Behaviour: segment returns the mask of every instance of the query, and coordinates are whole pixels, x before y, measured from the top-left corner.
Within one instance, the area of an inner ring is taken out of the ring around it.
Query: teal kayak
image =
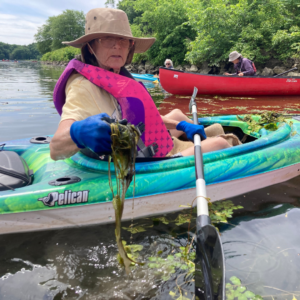
[[[25,139],[3,142],[0,148],[0,158],[4,156],[4,164],[0,170],[0,234],[51,229],[114,222],[114,210],[112,204],[112,194],[109,186],[108,175],[108,162],[88,157],[81,153],[77,153],[73,157],[60,161],[54,161],[50,158],[49,143],[50,138],[39,137],[34,139]],[[240,121],[236,116],[205,117],[198,120],[204,125],[219,123],[228,131],[238,131],[246,135],[247,139],[244,144],[223,150],[204,154],[204,169],[208,196],[213,201],[227,199],[254,190],[288,180],[300,174],[300,122],[294,119],[278,124],[278,129],[274,131],[262,129],[258,132],[251,132],[246,122]],[[129,187],[126,197],[123,219],[138,218],[181,210],[180,205],[190,205],[195,197],[195,179],[194,156],[183,157],[136,163],[135,195],[133,200],[133,184]],[[27,164],[33,175],[25,168],[31,180],[19,187],[13,188],[4,179],[12,179],[7,175],[11,171],[13,177],[25,183],[24,175],[18,175],[16,171],[12,170],[13,160],[19,157],[23,165]],[[110,171],[114,171],[113,164]]]
[[[160,78],[154,77],[154,75],[150,74],[143,74],[131,73],[132,76],[136,79],[150,81],[159,81],[159,79]]]

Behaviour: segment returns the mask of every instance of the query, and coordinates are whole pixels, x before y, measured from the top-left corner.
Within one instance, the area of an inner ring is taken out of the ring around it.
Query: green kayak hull
[[[50,157],[49,144],[32,144],[29,139],[24,139],[4,142],[4,150],[17,152],[27,163],[34,174],[32,184],[13,190],[0,191],[0,234],[51,229],[114,222],[114,210],[112,204],[112,194],[109,186],[107,161],[96,160],[79,153],[68,159],[60,161],[53,161]],[[285,123],[279,123],[277,131],[268,131],[263,129],[258,132],[250,132],[247,123],[240,121],[236,116],[205,117],[198,120],[204,125],[219,123],[226,128],[240,128],[244,133],[254,137],[253,141],[234,147],[204,154],[204,170],[208,196],[214,201],[226,199],[254,190],[288,180],[300,174],[300,122],[294,119],[289,120]],[[138,218],[181,210],[181,205],[187,205],[192,203],[195,197],[195,180],[194,157],[190,156],[149,162],[136,163],[135,189],[133,182],[127,192],[123,219]],[[112,180],[115,185],[114,170],[111,164]]]

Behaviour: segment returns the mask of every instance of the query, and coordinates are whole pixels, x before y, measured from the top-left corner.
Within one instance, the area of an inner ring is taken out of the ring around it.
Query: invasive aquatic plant
[[[261,300],[264,298],[260,297],[262,296],[256,295],[252,292],[248,290],[247,289],[241,282],[237,277],[233,276],[230,279],[231,283],[227,283],[226,286],[226,296],[227,300],[232,300],[236,299],[241,300],[249,300],[247,299],[256,300]]]
[[[125,250],[121,238],[121,220],[123,212],[126,192],[135,174],[135,164],[137,144],[140,135],[133,125],[127,124],[128,125],[123,125],[118,122],[111,124],[112,153],[109,159],[109,182],[113,197],[113,205],[115,212],[115,218],[116,222],[115,235],[120,257],[119,261],[124,264],[127,274],[130,272],[129,267],[132,263],[136,263],[128,255],[128,251]],[[114,190],[111,178],[110,165],[112,159],[115,167],[116,183],[116,193]]]
[[[193,274],[195,270],[195,266],[194,262],[193,262],[196,256],[196,252],[194,251],[190,252],[189,245],[185,247],[179,247],[179,252],[173,255],[169,255],[165,258],[159,257],[160,256],[153,257],[149,257],[148,260],[149,260],[148,267],[156,270],[157,275],[160,275],[162,279],[166,281],[166,280],[170,279],[171,275],[176,272],[176,269],[186,270],[186,275]]]
[[[273,111],[265,111],[260,114],[252,115],[246,115],[242,117],[237,115],[237,117],[240,121],[247,122],[249,131],[252,132],[257,132],[261,129],[264,128],[267,130],[274,131],[278,129],[277,123],[283,122],[287,122],[283,115]]]
[[[135,265],[135,260],[139,257],[139,253],[137,253],[143,249],[143,247],[142,245],[138,245],[134,244],[127,245],[126,241],[122,241],[123,247],[126,254],[131,261],[130,265]],[[118,262],[122,265],[124,265],[124,263],[123,259],[119,253],[117,256],[117,258]]]

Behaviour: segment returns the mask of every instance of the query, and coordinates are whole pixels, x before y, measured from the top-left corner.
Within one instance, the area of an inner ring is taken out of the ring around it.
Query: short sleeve
[[[99,106],[97,105],[95,97],[95,93],[93,92],[94,88],[91,83],[82,76],[76,74],[70,77],[65,90],[66,94],[66,101],[64,105],[62,110],[61,121],[68,119],[72,119],[76,121],[80,121],[94,115],[98,114],[102,112]]]

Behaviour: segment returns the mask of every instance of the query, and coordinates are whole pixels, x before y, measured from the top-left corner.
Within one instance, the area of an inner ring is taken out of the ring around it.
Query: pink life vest
[[[155,157],[165,157],[172,149],[174,145],[169,133],[150,95],[143,85],[130,78],[108,71],[104,69],[83,63],[77,60],[73,59],[69,63],[60,77],[54,89],[53,98],[55,106],[59,114],[62,115],[62,108],[65,103],[66,96],[65,93],[65,89],[68,79],[74,70],[81,74],[91,82],[111,94],[118,102],[121,108],[122,118],[127,119],[128,122],[136,126],[141,122],[145,124],[145,130],[141,137],[142,140],[147,147],[154,143],[158,144],[158,150],[154,156]]]

